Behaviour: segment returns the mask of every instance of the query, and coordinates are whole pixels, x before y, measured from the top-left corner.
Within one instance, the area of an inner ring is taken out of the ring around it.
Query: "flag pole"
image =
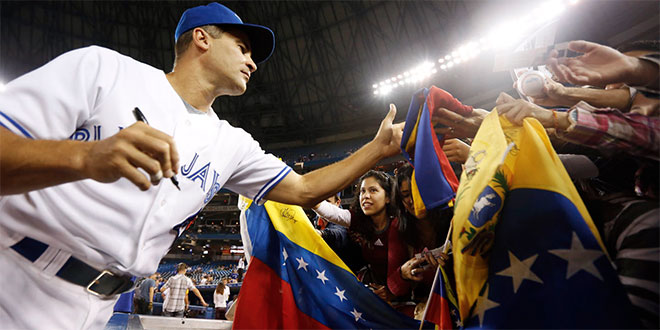
[[[453,227],[453,217],[450,222],[450,227],[449,227],[446,239],[444,243],[443,253],[445,254],[448,252],[449,248],[449,244]]]
[[[420,325],[419,330],[421,330],[423,326],[425,319],[431,300],[433,292],[437,284],[438,276],[438,272],[440,272],[440,266],[439,263],[434,276],[434,279],[426,304]],[[451,237],[451,233],[453,228],[453,218],[452,218],[446,239],[444,245],[443,251],[442,253],[446,254],[449,249],[449,241]]]

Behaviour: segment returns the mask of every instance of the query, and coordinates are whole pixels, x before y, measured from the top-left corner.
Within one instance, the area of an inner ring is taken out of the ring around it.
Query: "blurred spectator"
[[[243,279],[243,275],[245,271],[245,259],[242,255],[238,261],[237,267],[236,267],[238,275],[237,281],[241,283]]]
[[[160,275],[159,273],[155,273],[150,276],[144,279],[136,289],[135,292],[136,292],[134,301],[135,305],[135,313],[138,314],[151,315],[153,312],[153,303],[154,293],[157,286],[156,281]]]
[[[223,278],[217,285],[213,295],[215,310],[215,319],[220,319],[225,320],[225,314],[227,306],[227,301],[229,297],[230,293],[230,289],[227,285],[227,279]]]
[[[171,289],[168,295],[168,301],[167,305],[163,305],[163,314],[166,316],[179,317],[183,317],[184,311],[187,306],[185,299],[187,298],[187,291],[192,290],[194,294],[198,297],[204,307],[208,306],[198,289],[194,285],[191,279],[184,275],[188,267],[185,263],[180,263],[177,267],[177,274],[169,279],[166,284],[161,287],[161,293],[169,288]]]

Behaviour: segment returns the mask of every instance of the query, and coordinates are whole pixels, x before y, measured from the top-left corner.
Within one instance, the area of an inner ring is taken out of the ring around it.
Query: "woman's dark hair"
[[[401,184],[405,181],[412,182],[413,168],[410,164],[405,164],[397,169],[396,174],[396,178],[397,188],[396,192],[398,207],[400,211],[399,222],[399,227],[403,234],[404,241],[409,245],[415,248],[422,248],[414,224],[417,219],[414,215],[409,213],[403,204],[403,198],[400,190]],[[431,220],[434,232],[436,233],[436,242],[438,245],[443,243],[449,229],[449,225],[453,214],[453,208],[438,208],[427,211],[426,218]],[[438,246],[429,247],[429,250]]]
[[[225,289],[225,285],[223,281],[221,280],[220,280],[217,285],[215,291],[215,293],[219,294],[223,294]]]
[[[351,224],[351,237],[355,240],[359,242],[363,240],[368,244],[374,239],[376,235],[373,221],[370,216],[365,215],[360,205],[359,190],[363,181],[368,178],[374,178],[385,192],[386,197],[390,199],[390,202],[386,204],[385,209],[387,217],[391,219],[398,216],[398,209],[395,196],[396,185],[391,176],[384,172],[380,171],[370,170],[359,179],[355,194],[356,197],[351,206],[352,215]]]

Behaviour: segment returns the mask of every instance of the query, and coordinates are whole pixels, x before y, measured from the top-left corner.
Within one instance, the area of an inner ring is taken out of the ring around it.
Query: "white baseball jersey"
[[[45,271],[59,269],[70,253],[98,269],[111,267],[139,276],[147,276],[156,271],[159,261],[167,252],[168,248],[196,213],[223,187],[258,201],[292,170],[275,157],[264,152],[248,133],[219,119],[213,111],[199,112],[186,105],[169,83],[163,72],[111,50],[93,46],[65,53],[42,67],[9,83],[5,92],[0,94],[0,124],[14,133],[28,138],[57,140],[70,139],[89,141],[105,139],[136,122],[131,110],[138,106],[151,126],[174,137],[180,156],[179,180],[181,192],[168,179],[144,192],[125,178],[109,185],[88,179],[21,194],[0,197],[0,245],[7,247],[27,236],[49,244],[51,257],[42,257]]]

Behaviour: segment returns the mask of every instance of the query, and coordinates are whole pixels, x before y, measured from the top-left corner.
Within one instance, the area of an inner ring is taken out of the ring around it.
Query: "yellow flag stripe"
[[[531,168],[538,167],[539,163],[546,164],[547,168],[553,168],[557,170],[544,172],[545,175],[539,175],[534,171],[516,171],[515,178],[511,188],[528,188],[541,189],[554,192],[572,201],[580,213],[601,247],[606,254],[607,250],[604,245],[597,229],[579,194],[576,189],[571,180],[561,161],[557,155],[543,127],[537,119],[533,118],[526,118],[523,122],[523,128],[520,140],[520,149],[533,151],[540,150],[544,150],[547,152],[526,152],[519,155],[516,160],[516,168]]]
[[[323,258],[336,266],[344,269],[352,274],[351,270],[346,265],[317,233],[301,207],[268,201],[264,205],[275,229],[285,235],[288,239],[309,251]]]
[[[426,212],[426,208],[424,203],[419,192],[415,176],[415,171],[413,170],[412,178],[410,183],[412,199],[413,199],[413,205],[415,214],[417,217],[421,217],[425,216]]]
[[[421,109],[423,108],[424,104],[425,103],[422,103],[419,108],[418,110],[416,123],[410,135],[409,139],[406,144],[405,150],[409,152],[414,151],[414,147],[416,142],[417,133],[421,116],[422,112]]]

